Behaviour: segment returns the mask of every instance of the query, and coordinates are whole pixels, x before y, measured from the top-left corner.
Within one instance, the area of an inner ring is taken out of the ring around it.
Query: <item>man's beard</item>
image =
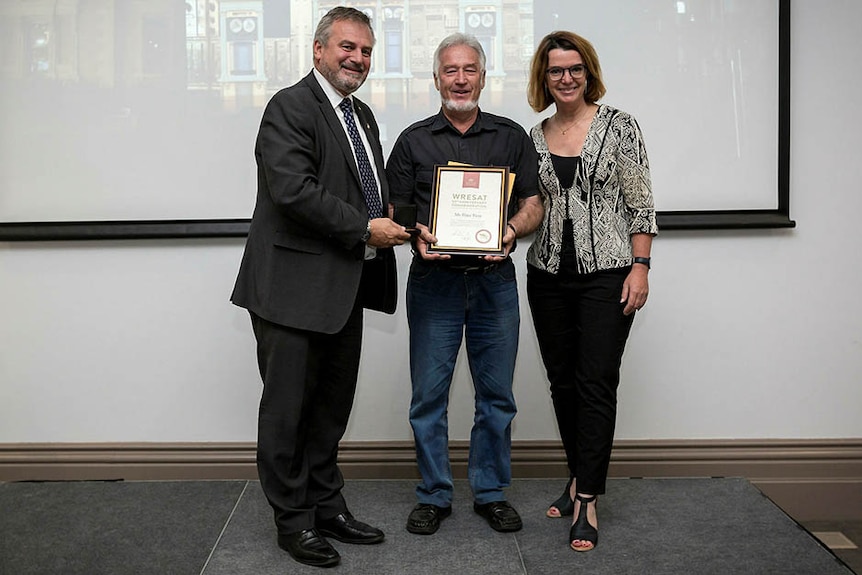
[[[448,110],[454,112],[470,112],[478,107],[478,101],[474,100],[466,101],[456,101],[449,99],[443,99],[442,102],[443,107]]]
[[[346,95],[353,94],[363,83],[365,78],[357,79],[340,75],[338,69],[333,69],[322,62],[320,64],[320,72],[338,91]]]

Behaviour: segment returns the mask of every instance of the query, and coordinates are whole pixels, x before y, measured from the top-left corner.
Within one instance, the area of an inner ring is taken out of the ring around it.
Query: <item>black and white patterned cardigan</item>
[[[639,233],[657,234],[658,230],[652,193],[648,160],[642,134],[636,120],[626,112],[601,104],[586,135],[573,187],[561,190],[543,131],[544,120],[532,128],[530,134],[539,155],[539,179],[545,213],[526,256],[529,264],[554,274],[559,270],[564,218],[573,219],[574,239],[579,273],[586,273],[629,266],[632,258],[631,235]]]

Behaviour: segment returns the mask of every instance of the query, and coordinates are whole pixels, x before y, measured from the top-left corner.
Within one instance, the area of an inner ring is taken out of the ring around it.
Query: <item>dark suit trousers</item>
[[[546,370],[558,425],[571,475],[577,478],[577,492],[602,495],[605,491],[616,421],[617,399],[621,361],[634,316],[623,316],[624,304],[620,303],[622,287],[630,268],[580,275],[575,270],[561,269],[558,274],[551,274],[528,265],[527,291],[539,347]]]
[[[361,351],[363,310],[356,304],[344,328],[336,334],[326,334],[294,329],[278,325],[251,314],[253,328],[257,342],[258,362],[263,384],[258,423],[257,465],[262,488],[275,513],[275,522],[280,535],[313,527],[316,519],[328,519],[348,509],[341,493],[343,477],[337,465],[338,445],[345,431],[353,402]]]

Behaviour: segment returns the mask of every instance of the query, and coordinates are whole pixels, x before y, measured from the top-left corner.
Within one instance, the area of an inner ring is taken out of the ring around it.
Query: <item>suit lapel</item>
[[[312,71],[304,78],[317,99],[320,110],[343,154],[361,194],[361,181],[351,143],[336,113],[314,74]],[[384,168],[385,164],[376,130],[372,130],[373,116],[364,103],[353,97],[354,108],[360,125],[364,131],[372,150],[376,169],[381,188],[382,206],[388,206],[388,187]]]
[[[319,108],[331,132],[333,137],[338,144],[345,158],[346,165],[350,166],[350,171],[353,175],[357,185],[361,186],[361,182],[350,142],[338,117],[329,100],[312,72],[306,76],[305,80],[317,99]]]

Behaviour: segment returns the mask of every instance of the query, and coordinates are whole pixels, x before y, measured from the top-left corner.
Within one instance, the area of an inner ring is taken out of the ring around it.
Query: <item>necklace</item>
[[[574,122],[564,129],[560,129],[559,132],[560,130],[561,135],[566,135],[568,131],[578,123],[578,122],[577,118]]]
[[[561,135],[566,135],[568,131],[581,121],[586,115],[582,115],[581,117],[577,117],[573,122],[564,129],[558,128]],[[557,119],[557,123],[560,124],[561,122],[558,116],[554,115]]]

